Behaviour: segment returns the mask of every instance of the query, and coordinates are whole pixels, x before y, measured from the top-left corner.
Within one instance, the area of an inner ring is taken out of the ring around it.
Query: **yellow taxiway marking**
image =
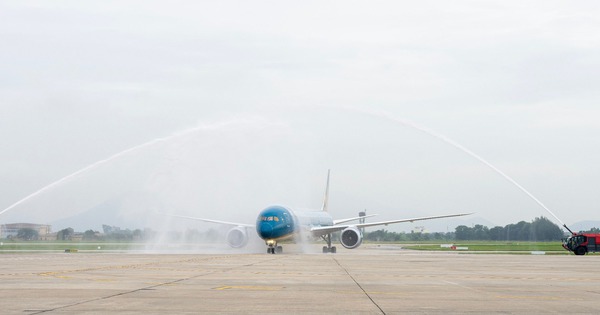
[[[39,275],[45,277],[53,277],[63,279],[70,279],[73,277],[63,275],[62,276],[60,272],[48,272],[44,273],[40,273]]]

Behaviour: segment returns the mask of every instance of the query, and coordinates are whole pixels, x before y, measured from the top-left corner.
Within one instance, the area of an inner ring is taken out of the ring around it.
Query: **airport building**
[[[51,225],[36,224],[28,223],[13,223],[9,224],[4,224],[0,225],[0,238],[12,238],[17,236],[19,230],[24,229],[32,229],[38,232],[38,236],[43,236],[51,233]]]

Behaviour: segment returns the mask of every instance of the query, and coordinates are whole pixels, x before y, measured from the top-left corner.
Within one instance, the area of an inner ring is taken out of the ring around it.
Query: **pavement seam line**
[[[338,265],[341,269],[345,271],[345,272],[354,282],[362,291],[369,299],[381,312],[381,313],[385,315],[386,314],[385,312],[373,299],[364,289],[360,284],[348,271],[345,267],[343,267],[335,257],[332,257],[333,259]]]
[[[110,295],[87,300],[82,301],[66,305],[60,306],[50,309],[41,310],[36,312],[30,313],[32,315],[41,314],[55,311],[63,309],[88,303],[112,298],[155,288],[162,286],[170,285],[176,283],[197,278],[212,274],[219,272],[224,272],[234,270],[240,268],[252,266],[258,264],[269,261],[281,258],[281,256],[278,256],[248,264],[241,265],[218,270],[215,270],[201,274],[185,278],[177,279],[170,281],[157,284],[136,289],[122,292]],[[181,261],[174,261],[177,262],[183,262]],[[188,261],[193,261],[191,260],[185,260]]]

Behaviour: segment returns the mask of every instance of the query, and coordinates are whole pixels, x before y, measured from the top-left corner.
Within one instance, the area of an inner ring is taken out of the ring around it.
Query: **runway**
[[[600,314],[600,255],[577,256],[569,255],[490,255],[409,251],[397,247],[366,245],[356,250],[339,249],[338,254],[303,254],[291,252],[279,255],[259,254],[145,254],[123,253],[13,253],[0,255],[1,314],[218,314],[428,314]]]

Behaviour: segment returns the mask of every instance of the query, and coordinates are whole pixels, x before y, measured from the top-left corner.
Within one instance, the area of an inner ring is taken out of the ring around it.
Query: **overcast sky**
[[[261,208],[273,204],[320,208],[327,169],[332,169],[330,210],[335,218],[353,216],[363,208],[385,219],[474,211],[480,222],[501,225],[551,215],[525,194],[481,162],[441,140],[397,122],[410,121],[452,139],[490,162],[532,193],[567,224],[583,220],[600,220],[600,89],[600,5],[593,1],[367,1],[167,1],[0,1],[0,211],[48,185],[100,161],[104,161],[0,215],[0,222],[29,221],[44,223],[99,209],[115,208],[124,220],[137,220],[142,225],[151,224],[151,211],[156,210],[252,223]]]

